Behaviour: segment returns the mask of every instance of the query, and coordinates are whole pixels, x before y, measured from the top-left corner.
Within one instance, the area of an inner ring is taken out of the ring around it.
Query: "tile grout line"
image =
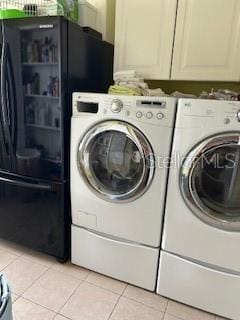
[[[13,249],[9,249],[6,247],[2,247],[0,244],[0,250],[1,250],[10,254],[16,255],[16,256],[20,257],[20,256],[24,254],[22,252],[20,255],[19,251],[17,254],[16,251],[18,251]]]
[[[113,312],[114,312],[116,308],[119,303],[120,299],[124,296],[123,295],[125,292],[128,286],[127,282],[126,285],[123,291],[119,296],[113,308],[113,309],[110,314],[108,318],[106,319],[109,320],[110,320],[111,316],[112,318]]]
[[[155,308],[144,303],[133,298],[126,296],[121,296],[124,298],[128,300],[130,300],[142,305],[153,310],[163,313],[163,314],[167,312],[165,311],[163,311],[159,309]],[[183,320],[185,320],[184,318]]]
[[[165,312],[165,314],[167,314],[176,318],[179,320],[186,320],[186,318],[184,318],[175,314],[174,314],[170,312]],[[200,309],[199,309],[189,306],[190,307],[194,309],[195,310],[199,311],[204,312],[209,315],[212,316],[214,317],[212,318],[216,318],[217,316],[213,314]],[[180,303],[179,301],[178,303]]]
[[[58,313],[57,312],[51,309],[36,302],[31,300],[31,299],[21,296],[18,297],[21,298],[40,307],[49,311],[55,313],[55,317]]]
[[[49,269],[48,267],[40,265],[43,267],[48,268],[42,273],[41,274],[41,275],[34,280],[31,284],[32,285],[30,285],[19,295],[23,298],[24,298],[23,295],[24,294],[25,294],[28,289],[29,289],[42,277]],[[29,261],[28,259],[27,261]]]
[[[122,296],[120,294],[116,302],[117,303],[115,303],[113,308],[107,319],[107,320],[111,320],[110,319],[113,314],[113,313],[115,310]]]
[[[104,287],[88,281],[86,280],[83,281],[86,282],[88,284],[90,284],[94,286],[104,290],[115,294],[118,295],[122,296],[122,295],[126,288],[124,288],[123,292],[121,294],[111,290]]]
[[[181,317],[177,316],[171,312],[167,312],[168,304],[169,306],[170,299],[168,299],[166,304],[165,311],[162,311],[146,304],[135,299],[124,295],[129,285],[127,283],[121,294],[115,292],[100,285],[95,284],[88,281],[87,279],[91,271],[87,274],[85,278],[81,279],[69,274],[70,277],[79,281],[80,282],[63,305],[57,312],[46,307],[30,299],[23,296],[26,292],[28,290],[43,276],[50,270],[58,271],[60,273],[65,273],[58,270],[54,269],[54,264],[52,263],[47,265],[43,263],[34,260],[34,256],[33,258],[25,256],[25,252],[19,254],[19,251],[17,254],[9,249],[5,248],[1,248],[2,251],[11,255],[14,256],[14,260],[8,263],[1,271],[2,272],[21,258],[26,261],[31,261],[34,265],[39,265],[47,269],[29,285],[20,295],[13,292],[17,297],[13,303],[13,304],[17,302],[20,298],[22,298],[43,308],[55,314],[53,320],[58,316],[63,316],[60,312],[65,306],[83,283],[86,283],[112,293],[118,295],[118,298],[110,314],[106,320],[110,320],[114,312],[120,301],[121,297],[131,300],[156,311],[162,312],[162,316],[161,320],[163,320],[167,314],[171,315],[175,317],[179,320],[185,320]],[[211,314],[215,320],[217,320],[218,315]],[[66,319],[72,320],[65,316]]]
[[[64,306],[60,307],[57,313],[57,314],[62,315],[61,312],[62,310],[69,301],[71,298],[76,292],[84,282],[84,280],[78,280],[81,281],[79,285],[74,289],[72,293],[63,305]]]
[[[167,300],[166,308],[165,309],[165,313],[167,313],[167,309],[170,301],[170,299],[166,298]]]
[[[59,273],[64,274],[74,279],[83,282],[81,281],[85,281],[88,276],[87,274],[84,278],[81,279],[77,277],[70,274],[65,273],[65,271],[61,271],[57,269],[54,268],[54,264],[50,266],[49,269],[53,271],[55,271]],[[84,269],[87,270],[89,269]],[[89,271],[90,273],[90,270]]]
[[[79,284],[67,300],[62,307],[60,307],[58,311],[53,310],[34,301],[29,298],[25,298],[24,296],[21,296],[22,298],[27,300],[40,306],[47,309],[48,310],[55,313],[60,315],[59,313],[61,310],[69,300],[76,291],[80,286],[82,284],[83,280],[77,279],[78,280],[81,282]],[[32,286],[28,287],[29,288],[25,290],[22,295],[35,284],[47,271],[52,270],[49,266],[49,269],[48,269],[35,281],[34,282],[32,285]],[[76,278],[72,277],[73,278],[76,280]],[[55,269],[54,271],[56,271]],[[60,271],[59,273],[61,273]]]
[[[74,320],[68,317],[64,316],[63,316],[59,313],[55,314],[57,315],[51,320],[55,320],[57,317],[58,316],[66,318],[68,320]]]
[[[19,260],[17,259],[21,257],[17,256],[16,257],[13,261],[9,262],[5,267],[4,265],[4,268],[0,270],[0,272],[2,272],[8,267],[12,264],[17,260]],[[7,251],[7,253],[8,253],[8,252]]]
[[[126,285],[121,295],[123,297],[126,290],[129,285],[129,284],[126,283]]]

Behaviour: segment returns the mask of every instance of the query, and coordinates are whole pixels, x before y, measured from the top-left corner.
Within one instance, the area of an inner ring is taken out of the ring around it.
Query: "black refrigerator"
[[[51,255],[63,261],[69,257],[71,216],[70,211],[69,164],[70,142],[70,125],[72,102],[72,92],[77,91],[106,92],[112,82],[113,46],[101,40],[97,33],[87,31],[61,17],[32,17],[32,18],[1,20],[0,31],[1,74],[0,81],[1,98],[0,103],[0,237]]]

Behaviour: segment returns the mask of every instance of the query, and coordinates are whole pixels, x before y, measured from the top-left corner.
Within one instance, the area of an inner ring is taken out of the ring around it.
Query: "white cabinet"
[[[132,69],[136,70],[146,78],[157,79],[170,79],[171,61],[174,33],[175,20],[177,0],[118,0],[116,10],[115,58],[115,71],[121,70]]]
[[[171,79],[178,80],[210,80],[233,81],[240,81],[240,0],[179,0],[177,15],[175,41],[174,40],[173,62],[172,66]]]
[[[215,81],[240,81],[240,0],[133,0],[118,0],[116,12],[115,59],[115,70],[134,69],[148,79],[196,80]]]

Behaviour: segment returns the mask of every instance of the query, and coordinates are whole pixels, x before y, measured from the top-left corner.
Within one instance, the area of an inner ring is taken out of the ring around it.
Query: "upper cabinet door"
[[[170,79],[171,62],[175,22],[176,16],[177,0],[117,0],[116,17],[115,53],[115,71],[133,69],[139,72],[144,78],[153,79]]]
[[[240,48],[240,0],[179,0],[178,7],[175,38],[171,79],[178,80],[194,80],[239,81],[240,77],[240,60],[239,56]]]

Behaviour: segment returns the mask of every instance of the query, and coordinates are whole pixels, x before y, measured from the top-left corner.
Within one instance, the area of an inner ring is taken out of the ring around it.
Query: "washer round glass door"
[[[79,145],[77,158],[79,169],[88,186],[100,197],[111,202],[121,202],[132,201],[141,196],[147,190],[150,185],[154,175],[155,166],[155,162],[152,148],[146,137],[135,127],[123,121],[112,121],[108,120],[100,123],[91,128],[85,135]]]
[[[231,231],[240,231],[240,135],[237,131],[232,133],[228,133],[216,135],[207,139],[192,149],[185,159],[182,165],[180,175],[180,186],[182,194],[187,204],[192,211],[196,215],[205,222],[215,227]]]

